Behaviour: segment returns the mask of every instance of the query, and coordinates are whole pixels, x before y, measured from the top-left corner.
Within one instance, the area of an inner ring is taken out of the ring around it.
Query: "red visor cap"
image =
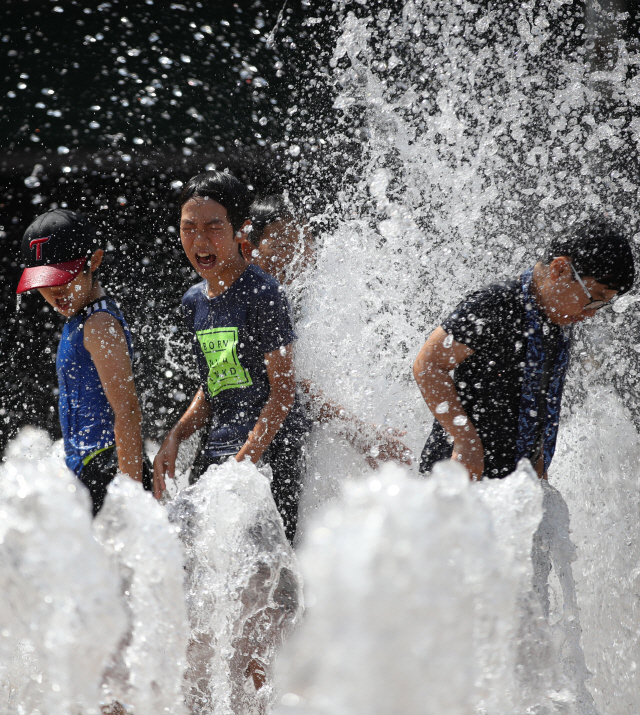
[[[36,288],[55,287],[67,284],[76,277],[86,262],[87,256],[75,260],[58,264],[33,267],[24,270],[15,293],[19,294]]]

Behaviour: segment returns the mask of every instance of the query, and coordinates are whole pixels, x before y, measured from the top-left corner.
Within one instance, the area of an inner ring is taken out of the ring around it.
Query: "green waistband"
[[[105,451],[114,447],[114,445],[109,445],[95,451],[84,458],[82,462],[83,466],[85,466],[95,457],[99,454]]]

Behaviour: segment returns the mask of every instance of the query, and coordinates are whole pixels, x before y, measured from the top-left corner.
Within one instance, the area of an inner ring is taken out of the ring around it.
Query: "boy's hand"
[[[387,430],[377,430],[376,441],[374,446],[365,457],[365,460],[370,467],[374,469],[378,468],[380,462],[391,461],[395,461],[402,464],[411,465],[412,461],[412,455],[411,451],[399,438],[406,435],[406,431],[397,430],[394,427]]]
[[[154,495],[158,500],[166,490],[165,475],[173,479],[175,478],[175,465],[178,453],[179,441],[175,431],[171,430],[166,437],[154,460],[154,473],[153,477],[154,489]]]
[[[484,471],[484,454],[482,444],[474,428],[472,436],[455,439],[452,459],[459,462],[469,471],[470,479],[474,481],[481,479]]]

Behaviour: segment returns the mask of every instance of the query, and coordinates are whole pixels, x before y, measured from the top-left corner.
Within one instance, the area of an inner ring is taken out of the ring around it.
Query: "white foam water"
[[[101,684],[106,661],[119,642],[126,625],[126,617],[119,598],[119,585],[103,550],[93,537],[89,497],[60,459],[46,456],[53,446],[42,430],[25,429],[8,448],[0,472],[0,616],[0,711],[9,714],[38,713],[42,715],[72,714],[80,711],[89,715],[97,715],[101,698]]]
[[[438,713],[589,712],[580,704],[581,686],[570,667],[564,666],[545,615],[532,550],[542,524],[556,520],[550,508],[543,509],[550,487],[542,484],[525,462],[515,474],[504,480],[471,484],[463,469],[442,463],[428,480],[413,480],[405,470],[390,466],[365,481],[345,484],[344,497],[314,522],[300,556],[306,583],[307,616],[287,646],[277,665],[284,692],[277,713]]]
[[[188,687],[187,700],[192,713],[223,715],[265,712],[273,696],[273,687],[270,672],[274,655],[283,638],[298,622],[303,608],[300,576],[295,556],[285,537],[283,525],[271,496],[269,478],[260,473],[253,465],[230,460],[222,465],[210,467],[196,484],[180,492],[169,505],[170,520],[179,527],[186,550],[186,598],[191,626],[187,678]],[[265,671],[266,683],[257,690],[251,667]]]
[[[189,633],[183,586],[184,574],[182,549],[174,527],[169,524],[166,512],[140,484],[124,476],[117,476],[109,486],[104,505],[94,522],[95,533],[120,578],[120,590],[127,614],[127,628],[106,669],[104,683],[104,698],[129,706],[136,715],[154,715],[165,712],[177,715],[186,713],[182,691]]]
[[[640,492],[637,467],[640,463],[640,442],[627,409],[612,387],[591,385],[591,394],[561,428],[557,454],[551,469],[551,478],[565,496],[571,516],[571,537],[578,549],[574,570],[586,665],[591,674],[587,684],[601,712],[630,715],[638,713],[640,685],[640,638],[638,614],[640,543],[638,536],[638,515],[640,511]],[[552,578],[551,602],[559,584]]]

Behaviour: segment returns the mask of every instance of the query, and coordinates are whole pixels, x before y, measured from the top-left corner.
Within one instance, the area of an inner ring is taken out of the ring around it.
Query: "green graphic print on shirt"
[[[237,353],[238,337],[238,327],[226,327],[197,331],[196,334],[209,368],[208,383],[209,394],[214,397],[224,390],[249,386],[253,384],[250,374],[240,363]]]

